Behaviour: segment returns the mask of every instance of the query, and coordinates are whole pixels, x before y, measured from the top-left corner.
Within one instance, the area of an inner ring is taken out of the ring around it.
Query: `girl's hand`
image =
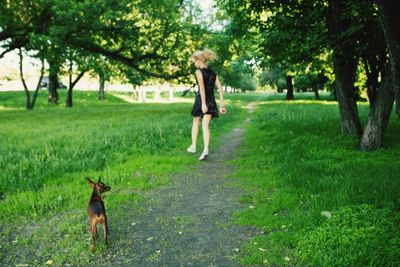
[[[220,108],[220,112],[221,114],[225,114],[226,113],[226,109],[225,106],[221,106]]]
[[[207,113],[208,110],[207,105],[203,104],[202,105],[201,109],[203,113]]]
[[[224,100],[220,100],[220,105],[221,107],[225,107]]]

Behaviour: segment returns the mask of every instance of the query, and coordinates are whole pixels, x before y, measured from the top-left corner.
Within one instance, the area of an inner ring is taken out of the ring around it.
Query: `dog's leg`
[[[107,233],[109,236],[109,229],[108,224],[107,217],[105,214],[105,224]]]
[[[95,238],[96,234],[96,227],[95,223],[94,226],[91,222],[90,228],[90,232],[92,240],[92,252],[94,253],[96,250],[96,244],[95,240],[96,236]]]
[[[108,245],[107,232],[107,225],[106,220],[103,224],[104,236],[104,244],[107,245]]]

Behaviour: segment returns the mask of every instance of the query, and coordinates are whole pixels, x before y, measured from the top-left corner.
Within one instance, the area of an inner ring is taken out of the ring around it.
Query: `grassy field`
[[[247,192],[241,200],[249,207],[235,216],[237,223],[258,226],[264,232],[248,244],[243,252],[243,264],[259,264],[270,266],[400,266],[400,178],[400,144],[399,140],[400,124],[397,116],[393,113],[386,136],[385,147],[370,153],[361,152],[357,149],[358,139],[341,135],[339,126],[337,104],[333,102],[319,102],[307,100],[301,100],[293,102],[275,101],[265,102],[259,106],[247,131],[246,140],[240,158],[232,163],[238,168],[233,179]],[[362,121],[366,121],[368,110],[367,104],[359,104]]]
[[[0,112],[0,190],[1,194],[0,207],[0,265],[30,264],[35,266],[42,265],[49,259],[57,263],[84,264],[90,261],[88,256],[89,241],[86,210],[91,191],[85,180],[87,176],[95,179],[99,176],[114,188],[121,189],[107,199],[107,205],[110,211],[122,203],[130,203],[140,209],[140,192],[167,183],[171,174],[176,173],[198,162],[197,157],[187,157],[186,147],[190,144],[191,115],[191,104],[151,104],[130,104],[108,95],[106,102],[97,101],[95,92],[75,92],[75,106],[71,109],[65,108],[64,103],[57,106],[47,106],[45,91],[40,95],[37,108],[33,111],[23,110],[23,94],[19,92],[0,93],[0,105],[4,107]],[[218,137],[244,119],[245,113],[241,101],[228,101],[230,115],[212,122],[213,143],[218,142]],[[65,99],[65,92],[61,92],[60,99]]]
[[[262,233],[240,250],[243,265],[288,266],[400,266],[400,249],[400,181],[398,177],[400,170],[399,119],[393,114],[389,125],[384,148],[368,153],[358,151],[358,139],[340,134],[337,103],[330,100],[329,94],[322,94],[323,101],[312,101],[312,94],[295,94],[296,101],[286,102],[283,94],[249,93],[226,95],[228,112],[224,118],[212,121],[213,146],[223,141],[219,137],[243,121],[247,114],[244,106],[251,101],[265,101],[258,105],[246,130],[246,139],[237,160],[231,161],[237,170],[230,180],[244,190],[244,196],[240,199],[248,208],[234,215],[236,223],[257,226]],[[0,93],[0,232],[0,265],[42,266],[50,259],[56,266],[68,264],[72,266],[89,264],[91,260],[86,208],[91,191],[84,178],[102,176],[107,183],[120,190],[107,199],[107,207],[114,212],[119,205],[129,204],[138,210],[142,209],[140,193],[167,183],[171,176],[198,162],[196,157],[187,157],[185,150],[190,141],[191,104],[130,104],[108,94],[105,102],[97,101],[95,92],[75,92],[74,108],[68,109],[63,106],[47,106],[45,91],[40,94],[37,108],[33,111],[25,111],[22,92]],[[360,102],[359,108],[363,122],[367,119],[368,105]],[[61,92],[61,100],[65,99],[65,92]],[[107,255],[100,245],[100,253]]]

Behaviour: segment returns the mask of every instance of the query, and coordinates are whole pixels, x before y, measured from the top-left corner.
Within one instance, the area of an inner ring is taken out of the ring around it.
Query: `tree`
[[[24,88],[25,102],[26,109],[31,110],[35,109],[34,108],[40,87],[44,72],[44,60],[45,59],[41,58],[41,65],[40,76],[37,83],[36,88],[31,98],[30,92],[24,78],[23,69],[23,56],[22,49],[18,47],[19,53],[19,61],[20,77]]]
[[[189,28],[182,24],[180,20],[180,5],[180,1],[171,0],[165,1],[154,0],[139,2],[134,2],[126,0],[118,1],[113,0],[101,1],[91,1],[83,2],[79,1],[71,1],[75,8],[72,10],[67,8],[71,3],[60,3],[57,8],[58,12],[56,24],[57,28],[62,28],[64,33],[64,41],[69,45],[75,48],[81,48],[91,53],[104,55],[110,59],[119,61],[129,66],[142,75],[167,79],[171,79],[183,76],[188,72],[186,63],[191,51],[185,48],[190,42]],[[65,20],[72,22],[68,26],[64,26]]]
[[[397,26],[400,21],[397,15],[393,10],[395,7],[391,1],[377,1],[379,9],[379,17],[384,34],[390,58],[390,63],[387,63],[383,78],[375,100],[372,107],[364,134],[361,141],[360,148],[367,151],[376,149],[382,146],[385,132],[389,119],[395,97],[396,97],[397,110],[397,114],[400,115],[399,110],[399,103],[400,73],[399,69],[400,65],[400,32]]]
[[[323,72],[318,73],[314,73],[310,72],[304,73],[297,73],[295,77],[294,76],[296,92],[297,91],[307,92],[310,91],[314,92],[315,99],[319,100],[320,99],[318,91],[319,90],[323,89],[328,80],[328,79],[324,74]]]
[[[333,64],[335,94],[339,103],[340,122],[343,133],[361,136],[363,131],[357,108],[357,102],[358,95],[355,84],[357,70],[361,61],[367,77],[367,92],[369,97],[371,110],[367,129],[374,123],[381,134],[372,134],[368,131],[363,138],[362,144],[366,142],[377,144],[369,149],[374,149],[382,145],[382,141],[376,143],[373,139],[383,139],[383,134],[387,125],[386,121],[390,115],[391,105],[389,84],[384,77],[390,80],[386,72],[387,53],[386,48],[390,41],[382,42],[382,30],[378,24],[377,8],[372,1],[345,1],[341,0],[313,1],[309,0],[301,1],[288,0],[284,3],[277,1],[256,1],[251,0],[243,2],[230,0],[219,0],[218,2],[230,15],[234,24],[241,29],[238,33],[246,37],[246,31],[258,31],[263,40],[261,44],[267,63],[275,62],[289,64],[290,71],[294,72],[306,69],[324,54],[331,54],[330,64]],[[385,2],[388,8],[392,10],[394,6],[384,1],[378,1],[381,7]],[[393,83],[396,84],[396,77],[399,73],[393,75]],[[394,56],[398,62],[399,54],[395,53]],[[394,30],[394,35],[399,36],[398,31]],[[398,89],[396,89],[396,98],[398,98]],[[375,123],[379,120],[383,123]]]
[[[286,82],[284,78],[285,77],[285,73],[283,69],[278,66],[270,70],[271,69],[264,69],[260,76],[260,85],[263,86],[268,85],[272,87],[273,88],[277,89],[278,92],[282,92],[286,85]]]
[[[129,0],[107,0],[71,1],[41,0],[33,2],[16,0],[0,6],[0,39],[3,43],[4,52],[0,56],[16,48],[28,47],[33,37],[46,40],[46,45],[42,47],[44,56],[49,65],[49,103],[58,103],[58,76],[63,66],[69,57],[68,51],[85,51],[89,54],[96,55],[101,55],[109,60],[118,61],[135,70],[138,75],[174,80],[186,80],[191,69],[191,62],[188,60],[201,35],[192,33],[199,33],[190,21],[190,17],[186,14],[190,1],[171,0],[163,1],[159,0],[139,1],[133,2]],[[70,97],[73,91],[69,90]]]
[[[390,114],[392,110],[394,99],[393,81],[392,74],[389,70],[386,75],[383,79],[377,92],[376,99],[370,111],[367,124],[361,139],[360,145],[360,149],[368,151],[375,150],[383,145],[384,135],[389,120]]]
[[[45,57],[49,65],[48,76],[49,74],[48,98],[48,103],[53,104],[58,104],[59,97],[58,93],[59,81],[59,74],[65,61],[67,47],[62,44],[60,40],[53,41],[57,38],[52,38],[53,42],[48,38],[50,44],[44,49]],[[57,42],[61,44],[57,44]]]
[[[351,35],[353,32],[349,11],[349,4],[341,0],[328,0],[327,21],[329,32],[331,46],[333,47],[333,61],[336,84],[335,89],[339,104],[339,110],[342,132],[348,134],[360,136],[362,133],[362,128],[358,112],[356,101],[356,97],[354,85],[357,65],[357,59],[355,53],[355,42]]]
[[[400,31],[397,25],[399,25],[400,19],[396,11],[396,5],[393,1],[383,0],[379,0],[377,1],[379,8],[379,16],[389,53],[390,59],[391,72],[392,72],[393,85],[395,93],[397,109],[397,114],[400,119]]]
[[[52,14],[50,10],[51,5],[49,1],[42,0],[31,2],[18,0],[14,1],[9,1],[0,5],[0,41],[3,41],[2,48],[5,50],[0,54],[0,58],[9,52],[15,49],[20,49],[24,48],[28,51],[36,51],[40,58],[41,62],[46,56],[44,50],[47,46],[46,41],[43,37],[44,34],[48,34],[49,28],[52,18]],[[37,94],[37,90],[36,89],[33,98],[34,101],[29,105],[27,101],[26,107],[29,109],[33,109]],[[23,83],[26,98],[29,98],[22,72],[21,73],[21,79]],[[54,79],[51,79],[51,83],[54,83]],[[53,94],[56,100],[58,98]],[[20,58],[22,54],[20,50]],[[22,65],[22,57],[20,61]]]
[[[146,76],[143,76],[139,73],[133,69],[128,66],[124,65],[120,65],[118,68],[119,71],[117,75],[123,79],[123,80],[132,85],[132,95],[139,100],[143,100],[142,96],[138,94],[137,90],[139,86],[141,86],[146,80]]]
[[[50,11],[50,1],[45,0],[29,1],[29,2],[21,0],[6,1],[2,0],[0,6],[0,41],[4,50],[0,55],[0,58],[12,50],[25,47],[30,41],[31,35],[39,35],[48,31],[49,25],[51,21],[52,15]]]
[[[225,66],[223,71],[218,72],[224,85],[229,86],[235,89],[240,89],[242,92],[247,91],[256,91],[256,84],[252,75],[252,72],[247,65],[243,62],[231,62],[230,66]]]
[[[355,32],[356,41],[357,45],[356,49],[356,53],[360,60],[359,64],[362,66],[367,78],[365,86],[366,86],[370,107],[372,109],[377,95],[377,91],[380,83],[380,78],[385,75],[387,61],[388,61],[386,45],[382,28],[378,17],[376,5],[369,3],[371,2],[364,1],[352,6],[356,15],[355,17],[357,25],[363,25]]]
[[[116,62],[112,63],[106,58],[104,56],[100,55],[92,55],[89,60],[90,68],[92,71],[93,76],[97,76],[97,77],[99,81],[99,90],[98,99],[100,100],[104,100],[105,98],[105,83],[110,80],[113,75],[114,75],[115,71],[113,67],[118,65]]]
[[[73,105],[73,100],[72,96],[73,90],[74,87],[83,76],[89,69],[90,66],[88,62],[90,57],[90,55],[89,55],[83,51],[79,51],[70,49],[68,49],[68,69],[69,83],[67,91],[66,106],[67,107],[71,108]],[[76,65],[75,71],[77,75],[73,81],[74,64],[75,65]]]

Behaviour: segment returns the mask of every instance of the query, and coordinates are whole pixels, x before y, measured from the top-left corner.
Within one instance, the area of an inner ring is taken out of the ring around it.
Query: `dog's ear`
[[[89,177],[86,177],[87,183],[88,183],[90,187],[94,188],[95,184]]]
[[[99,176],[98,181],[98,183],[101,182],[101,176]]]

